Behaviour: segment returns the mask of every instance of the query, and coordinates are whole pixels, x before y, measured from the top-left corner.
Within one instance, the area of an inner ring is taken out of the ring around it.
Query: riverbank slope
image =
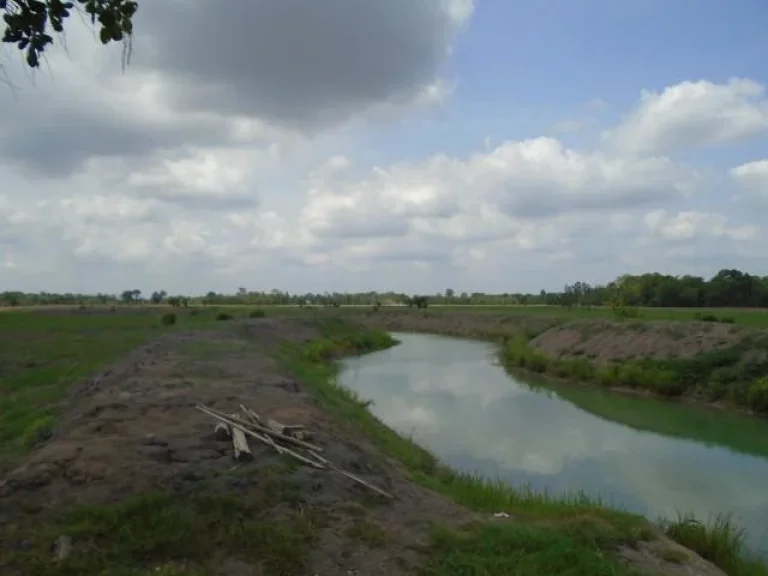
[[[329,316],[310,319],[276,318],[205,323],[190,315],[167,329],[133,320],[125,326],[113,318],[24,322],[13,340],[4,331],[3,361],[4,441],[13,441],[13,430],[38,430],[38,435],[25,434],[27,453],[15,455],[0,483],[0,570],[4,574],[244,575],[249,574],[534,574],[611,575],[636,573],[722,575],[721,571],[695,553],[675,543],[642,518],[606,509],[582,498],[564,499],[525,493],[452,473],[424,450],[386,428],[370,414],[365,403],[334,383],[333,358],[352,353],[363,353],[393,344],[386,334]],[[268,418],[308,427],[329,460],[395,496],[384,500],[341,475],[296,465],[267,447],[252,446],[254,461],[233,467],[230,446],[215,440],[211,418],[193,408],[199,403],[232,413],[243,403]],[[62,378],[107,338],[110,330],[130,340],[139,332],[149,340],[82,381],[57,401],[46,377]],[[736,547],[725,547],[715,560],[730,573],[765,573],[738,560]],[[54,560],[52,546],[65,540],[73,544],[65,559]],[[63,344],[56,334],[78,339],[78,346],[67,349],[67,361],[60,365]]]
[[[768,415],[768,331],[727,323],[695,321],[654,321],[589,319],[571,320],[550,316],[480,312],[425,312],[409,310],[382,310],[358,315],[367,326],[389,330],[422,332],[504,341],[500,356],[505,365],[567,380],[595,384],[605,388],[648,394]]]

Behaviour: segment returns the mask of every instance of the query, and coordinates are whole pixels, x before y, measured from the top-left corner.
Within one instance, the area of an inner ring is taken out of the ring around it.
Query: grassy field
[[[173,326],[164,326],[160,324],[161,312],[124,314],[119,312],[99,314],[56,313],[11,311],[0,314],[0,436],[0,472],[4,470],[14,458],[39,441],[49,437],[62,403],[72,390],[74,385],[144,342],[167,331],[217,325],[216,321],[217,310],[211,309],[194,313],[178,314],[179,322]]]
[[[572,307],[537,305],[530,306],[514,305],[449,305],[431,304],[427,310],[437,312],[470,312],[482,314],[492,313],[496,314],[553,316],[566,319],[615,319],[616,315],[610,307]],[[768,327],[768,309],[742,308],[646,308],[637,308],[639,315],[638,320],[697,321],[701,315],[713,315],[718,318],[723,318],[739,325],[757,327]],[[304,308],[292,305],[246,306],[238,305],[199,306],[200,310],[223,309],[239,311],[260,308],[279,314],[305,313],[312,311],[354,312],[367,309],[371,309],[371,305],[343,305],[338,308],[329,309],[322,306],[313,306]],[[67,306],[39,306],[41,307],[18,308],[0,307],[0,311],[15,313],[26,310],[71,309]],[[382,307],[382,310],[412,310],[415,314],[420,311],[401,306]],[[166,310],[172,309],[166,305],[153,306],[141,305],[145,309]],[[116,310],[130,310],[138,307],[132,305],[118,305]],[[107,310],[113,306],[106,305],[89,307],[93,309]]]
[[[353,433],[366,435],[384,453],[402,462],[415,482],[442,494],[475,511],[482,519],[502,510],[517,520],[513,522],[480,522],[457,532],[436,524],[429,545],[422,550],[426,562],[420,574],[432,576],[455,574],[532,576],[542,574],[627,576],[636,573],[609,553],[620,545],[654,540],[654,527],[641,517],[608,508],[580,495],[555,496],[516,490],[507,485],[454,472],[408,438],[401,437],[377,420],[358,397],[335,384],[336,367],[330,359],[344,353],[362,353],[392,344],[386,333],[362,333],[327,311],[267,310],[268,314],[300,314],[323,320],[323,339],[301,345],[284,345],[278,359],[313,391],[321,405]],[[292,516],[279,526],[254,519],[280,499],[295,498],[281,482],[278,471],[266,479],[264,500],[246,502],[236,496],[201,494],[188,496],[181,500],[160,494],[146,494],[116,505],[70,511],[60,516],[53,525],[35,526],[29,550],[22,551],[37,575],[94,574],[103,566],[125,576],[208,574],[173,562],[151,571],[117,568],[141,552],[156,558],[206,559],[222,546],[231,553],[265,559],[266,574],[294,574],[297,561],[311,544],[319,518]],[[76,383],[144,342],[167,331],[224,326],[217,321],[221,308],[180,311],[173,327],[160,324],[161,309],[150,313],[52,314],[13,311],[0,314],[0,471],[53,430],[62,403]],[[666,532],[735,576],[767,576],[768,570],[742,559],[740,534],[724,520],[708,526],[685,519],[665,527]],[[51,538],[62,533],[85,537],[97,543],[98,554],[64,571],[49,562]],[[227,315],[245,318],[252,309],[228,306]],[[535,313],[563,313],[560,308]]]

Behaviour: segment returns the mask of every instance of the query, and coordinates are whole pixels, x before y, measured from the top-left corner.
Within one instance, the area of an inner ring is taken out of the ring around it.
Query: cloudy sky
[[[120,46],[101,48],[93,32],[74,17],[64,45],[49,52],[44,68],[32,75],[12,49],[0,52],[8,84],[0,85],[0,289],[113,292],[131,287],[186,292],[282,289],[286,290],[519,291],[558,289],[571,280],[605,281],[625,272],[655,271],[709,275],[726,266],[768,275],[764,246],[768,238],[768,39],[765,35],[768,7],[764,1],[646,0],[642,2],[526,0],[250,0],[140,2],[130,66],[122,71]]]

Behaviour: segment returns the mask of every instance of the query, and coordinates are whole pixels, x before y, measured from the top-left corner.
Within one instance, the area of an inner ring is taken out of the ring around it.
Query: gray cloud
[[[310,131],[348,117],[353,113],[380,102],[403,101],[413,98],[435,78],[464,17],[469,15],[471,4],[465,0],[398,0],[376,1],[346,0],[250,0],[220,0],[216,2],[187,2],[182,11],[175,2],[160,2],[142,11],[136,29],[145,33],[136,42],[137,62],[176,77],[174,102],[187,109],[213,108],[231,113],[268,118],[280,124]]]
[[[56,106],[50,105],[51,93],[41,87],[26,87],[23,93],[23,101],[13,98],[12,94],[0,92],[0,105],[4,110],[13,112],[6,115],[0,128],[0,160],[19,166],[31,175],[50,177],[63,177],[80,168],[85,161],[93,156],[131,158],[143,156],[160,149],[178,146],[180,142],[187,145],[222,142],[227,138],[227,127],[214,122],[192,121],[160,123],[144,121],[132,114],[121,115],[103,101],[93,106],[77,100],[66,94],[57,95]]]
[[[40,86],[21,83],[19,89],[0,91],[0,105],[7,112],[0,130],[0,158],[34,176],[63,177],[78,169],[92,156],[135,157],[174,147],[231,143],[235,137],[231,120],[257,119],[264,123],[245,140],[253,141],[270,126],[313,132],[361,112],[378,103],[407,103],[433,82],[462,22],[471,12],[471,0],[395,0],[381,1],[333,0],[239,1],[223,0],[216,2],[187,2],[181,10],[178,2],[142,4],[137,17],[133,57],[125,76],[117,81],[120,71],[114,48],[104,48],[76,21],[67,44],[77,60],[56,52],[50,55],[51,75],[41,78]],[[83,81],[83,68],[93,69],[93,76]]]

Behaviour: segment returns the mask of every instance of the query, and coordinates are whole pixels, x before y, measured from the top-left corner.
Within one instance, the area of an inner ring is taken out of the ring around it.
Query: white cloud
[[[605,132],[599,150],[587,142],[571,147],[554,138],[532,136],[512,141],[502,130],[473,151],[459,144],[470,125],[452,91],[463,84],[442,73],[474,11],[472,0],[396,0],[355,12],[347,0],[334,0],[341,16],[333,21],[301,19],[290,7],[274,8],[228,1],[227,17],[211,29],[210,54],[200,54],[186,28],[158,37],[168,7],[143,6],[131,66],[121,74],[119,50],[101,47],[83,26],[68,30],[69,56],[61,51],[48,54],[52,74],[39,74],[34,84],[0,94],[0,106],[9,113],[0,129],[0,264],[9,284],[27,289],[120,291],[128,284],[179,291],[233,290],[233,286],[303,290],[384,289],[432,291],[450,283],[471,290],[536,290],[579,278],[602,281],[634,267],[670,266],[673,273],[693,267],[710,272],[738,254],[754,254],[762,236],[751,220],[704,203],[709,184],[705,165],[681,163],[663,152],[706,144],[726,143],[767,132],[763,88],[751,80],[682,82],[657,93],[646,92],[622,124]],[[766,160],[734,167],[730,177],[751,194],[768,195]],[[257,14],[266,33],[250,39],[259,49],[227,57],[232,30]],[[596,118],[608,105],[597,97],[579,107]],[[185,14],[191,23],[207,22],[205,2]],[[310,56],[289,52],[298,35],[314,50]],[[277,18],[293,22],[280,36],[267,30]],[[378,32],[361,37],[358,32],[373,20],[382,23]],[[436,120],[424,111],[439,105],[448,113]],[[705,263],[701,259],[714,241],[719,252]],[[331,37],[349,48],[342,59]],[[428,138],[431,128],[439,129],[440,139]],[[410,122],[388,123],[401,116]]]
[[[645,215],[643,222],[654,235],[669,241],[686,240],[692,240],[699,236],[725,237],[732,240],[741,241],[751,239],[758,235],[759,229],[753,225],[745,225],[733,227],[727,226],[728,218],[722,214],[685,211],[674,214],[670,214],[663,210],[656,210]]]
[[[768,160],[760,160],[743,164],[729,171],[730,176],[746,191],[753,197],[760,199],[768,200]]]
[[[644,90],[637,106],[617,127],[604,132],[603,139],[610,146],[624,152],[636,154],[658,154],[693,147],[735,142],[762,135],[768,134],[768,102],[763,85],[748,79],[733,79],[722,85],[703,80],[695,82],[689,81],[665,88],[661,93]]]

